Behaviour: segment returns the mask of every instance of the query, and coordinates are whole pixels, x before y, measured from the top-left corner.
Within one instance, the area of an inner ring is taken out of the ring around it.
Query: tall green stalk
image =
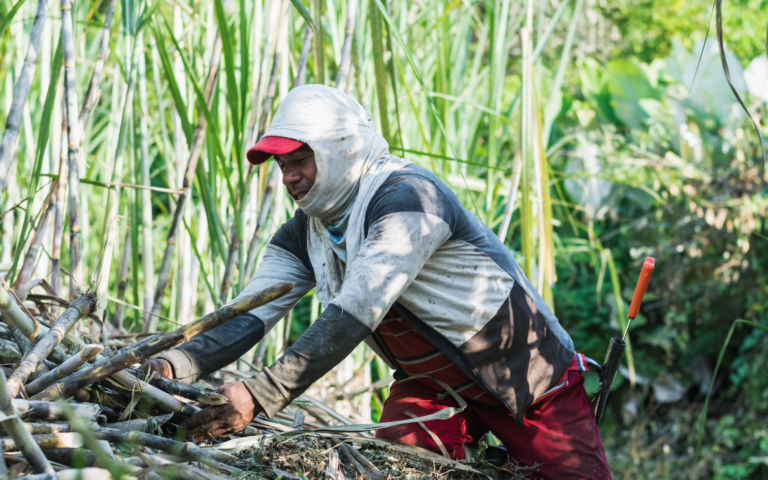
[[[61,36],[64,66],[65,97],[67,104],[68,157],[68,181],[69,185],[68,202],[68,213],[70,236],[69,254],[70,270],[70,285],[69,296],[74,299],[77,295],[77,289],[82,287],[83,274],[82,269],[81,246],[81,238],[80,177],[79,159],[81,138],[79,126],[77,94],[76,62],[74,48],[74,38],[71,0],[61,0],[61,11],[62,21]]]
[[[6,124],[0,144],[0,193],[5,190],[8,177],[16,150],[18,137],[26,104],[32,84],[41,47],[43,32],[48,15],[48,0],[39,0],[35,17],[30,34],[30,42],[22,69],[13,91],[13,98],[11,107],[6,118]]]
[[[522,43],[523,47],[522,84],[521,139],[521,201],[520,214],[521,222],[520,231],[523,260],[523,271],[529,279],[532,274],[532,260],[534,255],[533,244],[533,212],[530,198],[531,194],[530,184],[531,174],[531,166],[533,153],[532,136],[532,111],[533,107],[532,102],[531,42],[530,35],[532,30],[528,24],[521,32]],[[528,0],[529,6],[532,0]],[[533,11],[529,8],[529,12]]]
[[[384,45],[380,16],[379,12],[375,4],[375,0],[369,0],[369,16],[371,35],[376,92],[379,115],[379,124],[382,134],[385,139],[391,145],[393,144],[391,134],[388,115],[389,111],[387,97],[387,86],[386,73],[384,59]]]
[[[498,116],[501,112],[501,103],[502,91],[506,70],[506,60],[507,56],[506,41],[507,27],[510,5],[510,0],[496,0],[493,15],[493,26],[494,38],[491,59],[489,82],[489,101],[488,108],[497,115],[489,115],[488,142],[488,165],[496,168],[498,161],[498,142],[497,138]],[[494,187],[496,176],[494,170],[488,169],[486,184],[486,223],[490,224],[494,215]]]
[[[147,120],[149,113],[147,97],[146,72],[146,57],[143,46],[144,45],[143,32],[139,32],[137,36],[138,54],[138,70],[139,110],[135,116],[139,118],[140,170],[140,183],[147,187],[151,187],[150,174],[150,167],[151,161],[148,146],[150,141]],[[154,282],[153,247],[153,225],[151,191],[147,189],[140,190],[141,204],[142,236],[142,258],[144,305],[144,311],[151,311],[154,291],[153,286]],[[149,313],[144,313],[144,322],[148,320]]]
[[[161,265],[159,269],[152,310],[153,314],[145,324],[144,332],[156,332],[158,320],[157,316],[161,313],[164,294],[169,282],[169,275],[180,225],[184,212],[186,198],[189,193],[201,154],[207,127],[207,121],[203,111],[203,107],[212,103],[219,72],[219,63],[222,51],[222,42],[221,38],[217,33],[213,46],[209,63],[204,93],[206,105],[202,105],[198,105],[198,113],[197,124],[191,140],[189,157],[183,181],[181,186],[186,192],[179,196],[174,210]]]

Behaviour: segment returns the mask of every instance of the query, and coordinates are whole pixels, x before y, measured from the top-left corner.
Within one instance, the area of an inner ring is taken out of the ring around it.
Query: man
[[[598,430],[583,384],[584,356],[575,353],[572,341],[516,263],[513,257],[492,231],[461,205],[455,194],[434,174],[388,152],[388,143],[376,133],[373,121],[364,108],[340,90],[312,84],[292,90],[279,107],[267,135],[246,154],[250,162],[258,165],[274,155],[288,192],[301,209],[272,237],[260,266],[241,295],[246,296],[278,282],[291,281],[296,285],[291,294],[231,321],[150,362],[148,366],[169,378],[189,383],[232,362],[245,353],[313,287],[326,310],[276,363],[247,380],[222,386],[219,390],[231,404],[207,408],[184,423],[189,439],[216,438],[242,429],[260,412],[270,419],[342,360],[363,340],[397,372],[380,421],[406,420],[458,405],[453,395],[460,395],[468,406],[449,419],[424,422],[439,442],[415,423],[379,430],[377,437],[417,445],[459,459],[467,457],[465,447],[476,444],[490,431],[503,442],[510,455],[523,465],[540,465],[538,474],[546,478],[610,478]]]

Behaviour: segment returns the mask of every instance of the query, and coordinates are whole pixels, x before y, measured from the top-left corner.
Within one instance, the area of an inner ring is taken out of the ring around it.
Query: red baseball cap
[[[247,159],[251,164],[258,165],[267,160],[274,155],[279,154],[284,154],[292,152],[304,145],[304,142],[279,136],[265,136],[255,145],[248,150],[246,155]]]

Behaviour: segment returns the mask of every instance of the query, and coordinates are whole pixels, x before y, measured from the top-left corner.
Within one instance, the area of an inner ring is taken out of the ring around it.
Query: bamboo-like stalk
[[[27,337],[11,322],[11,323],[7,325],[22,355],[24,355],[28,352],[31,351],[34,346],[31,340]]]
[[[103,225],[100,260],[97,275],[97,294],[98,302],[95,313],[98,318],[102,316],[107,303],[107,294],[117,228],[117,213],[119,209],[120,190],[119,183],[122,179],[124,158],[127,141],[128,126],[131,122],[129,111],[133,108],[133,101],[135,89],[135,74],[138,68],[138,58],[143,56],[143,44],[141,32],[136,36],[131,55],[131,66],[128,72],[128,81],[121,107],[121,119],[116,150],[112,164],[108,166],[108,171],[111,170],[111,183],[108,189],[106,211]],[[141,1],[142,12],[147,1]],[[141,192],[149,193],[148,189]]]
[[[100,46],[96,62],[94,68],[83,102],[80,112],[78,121],[79,129],[81,133],[81,143],[84,139],[86,127],[91,113],[97,102],[100,95],[100,90],[99,85],[110,50],[109,44],[111,25],[115,8],[116,0],[107,0],[107,3],[100,41]]]
[[[183,325],[190,321],[189,315],[194,316],[196,313],[196,309],[198,297],[198,283],[201,270],[201,259],[196,255],[192,255],[189,276],[190,274],[190,292],[187,318],[178,318]],[[198,219],[196,243],[192,243],[192,239],[190,234],[190,248],[194,251],[198,252],[203,250],[205,246],[205,240],[207,237],[207,219],[203,214]]]
[[[207,393],[197,388],[160,377],[155,377],[149,381],[149,383],[167,393],[185,398],[194,401],[198,400],[201,397],[207,395]],[[146,382],[146,375],[143,371],[132,369],[128,371],[137,378]]]
[[[382,135],[389,144],[393,144],[390,134],[390,128],[388,116],[389,110],[388,111],[386,76],[383,54],[384,43],[381,26],[380,13],[375,3],[375,0],[369,0],[369,9],[370,25],[373,53],[373,58],[376,87],[376,95],[378,103],[380,126]]]
[[[198,161],[201,155],[207,127],[207,122],[202,111],[199,111],[197,125],[193,134],[190,150],[189,158],[185,172],[182,187],[186,193],[179,196],[175,207],[160,268],[157,275],[157,282],[153,302],[152,313],[157,315],[161,313],[164,294],[169,282],[169,275],[175,247],[184,212],[188,191],[192,184],[196,170]],[[211,55],[204,93],[206,103],[210,108],[215,92],[215,86],[218,80],[219,66],[222,50],[222,42],[221,37],[217,32]],[[157,330],[158,317],[152,315],[144,325],[144,332],[153,332]]]
[[[26,338],[36,338],[40,333],[40,327],[38,323],[27,315],[21,308],[14,297],[6,291],[4,287],[0,286],[0,311],[5,319],[7,324],[15,326]]]
[[[7,467],[5,461],[4,454],[2,448],[0,448],[0,479],[5,480],[9,478]]]
[[[49,202],[42,216],[34,233],[18,276],[14,284],[14,290],[18,290],[22,286],[29,280],[33,272],[37,256],[48,228],[51,218],[55,211],[54,203]],[[58,181],[54,181],[52,185],[52,194],[57,190]]]
[[[138,419],[112,423],[107,424],[106,428],[128,431],[136,431],[148,433],[155,428],[160,427],[172,418],[174,414],[167,414],[165,415],[142,419]]]
[[[8,388],[12,397],[16,396],[29,377],[48,356],[80,319],[94,310],[96,306],[96,297],[92,294],[86,294],[71,303],[49,331],[35,346],[32,351],[27,354],[8,381]]]
[[[78,448],[83,446],[82,436],[75,432],[69,432],[65,433],[58,433],[35,435],[30,435],[31,441],[38,446],[41,450],[65,448]],[[12,438],[0,438],[0,444],[4,450],[13,451],[19,450],[24,444]],[[41,451],[41,457],[45,457]],[[26,429],[22,430],[28,433]]]
[[[216,475],[209,472],[204,472],[187,464],[169,464],[154,466],[151,472],[157,474],[160,478],[168,480],[174,480],[182,478],[186,480],[226,480],[229,478],[221,475]],[[277,477],[286,479],[293,478],[298,479],[298,476],[287,475],[283,472]]]
[[[182,402],[171,395],[151,385],[141,381],[124,371],[119,371],[110,376],[115,380],[133,392],[138,392],[152,404],[161,410],[166,412],[177,413],[184,417],[189,417],[199,412],[201,409],[193,405]]]
[[[76,72],[76,63],[74,49],[74,38],[71,0],[61,0],[61,18],[62,23],[61,32],[64,67],[65,96],[67,104],[68,162],[68,179],[69,183],[68,206],[68,212],[70,236],[69,254],[70,268],[70,298],[75,298],[77,290],[82,283],[81,229],[80,185],[79,162],[80,140],[79,120],[77,114],[78,103],[76,87],[77,83]]]
[[[128,268],[131,255],[131,241],[130,232],[126,232],[125,240],[123,246],[121,262],[118,277],[119,278],[117,286],[117,299],[121,301],[116,303],[115,312],[113,316],[113,323],[118,332],[123,331],[123,322],[125,310],[125,305],[120,302],[124,302],[126,293],[128,278]]]
[[[67,449],[50,449],[42,451],[49,460],[68,466],[89,467],[96,465],[96,457],[91,451],[85,448],[81,448],[73,449],[69,448]]]
[[[283,296],[293,288],[293,284],[289,282],[283,282],[253,295],[221,308],[189,324],[168,333],[153,336],[129,346],[116,355],[98,362],[94,367],[74,374],[33,397],[36,400],[51,400],[67,395],[76,390],[96,382],[133,364],[138,363],[151,356],[179,345],[202,333],[228,321],[237,316],[250,311]]]
[[[490,60],[488,108],[495,113],[490,115],[488,119],[489,124],[488,157],[488,165],[496,168],[498,161],[498,140],[497,136],[498,120],[500,112],[504,77],[506,72],[506,60],[509,53],[506,48],[507,22],[510,0],[496,0],[493,12],[493,31],[495,38],[492,43],[493,49]],[[490,224],[493,219],[495,211],[495,191],[494,184],[497,177],[496,171],[489,169],[487,175],[486,184],[486,223]]]
[[[532,152],[532,140],[531,135],[532,117],[531,84],[532,80],[531,67],[531,42],[530,38],[531,28],[527,25],[521,32],[523,50],[522,83],[521,144],[521,191],[522,195],[520,212],[521,220],[521,239],[523,258],[523,271],[527,277],[531,278],[532,270],[533,246],[532,231],[533,225],[530,196],[530,167]],[[529,12],[533,10],[531,6]]]
[[[314,32],[310,26],[306,24],[304,31],[302,46],[296,71],[294,82],[294,87],[302,86],[305,82],[306,68]]]
[[[552,286],[556,281],[554,245],[552,222],[552,206],[550,192],[550,182],[549,165],[542,135],[543,122],[538,100],[538,92],[534,87],[534,97],[536,117],[536,134],[534,144],[537,158],[539,191],[540,230],[539,237],[539,290],[546,303],[554,308],[554,300],[552,294]]]
[[[226,302],[232,287],[237,260],[240,247],[240,242],[236,226],[233,221],[230,233],[230,243],[220,292],[220,297],[223,302]],[[236,209],[235,216],[240,214],[239,209]],[[236,205],[241,203],[240,201],[236,201]]]
[[[514,211],[520,184],[522,160],[520,150],[518,147],[515,151],[513,159],[511,185],[510,190],[507,196],[501,223],[498,230],[498,238],[504,243],[508,234],[512,214]]]
[[[18,79],[14,87],[11,107],[6,118],[6,124],[0,144],[0,193],[5,190],[9,174],[16,150],[18,137],[26,104],[34,77],[46,21],[48,16],[48,0],[39,0],[35,17],[30,34],[30,41],[25,60]]]
[[[287,16],[289,4],[287,0],[281,1],[281,11],[277,31],[275,48],[271,73],[266,95],[262,104],[262,111],[259,124],[258,133],[254,143],[259,141],[266,131],[268,121],[270,117],[273,102],[276,91],[278,74],[280,66],[280,61],[284,47],[284,41],[285,31],[287,27]]]
[[[61,404],[52,402],[18,399],[13,399],[12,402],[15,413],[22,419],[55,420],[67,420],[67,415]],[[74,403],[65,405],[73,410],[78,417],[84,419],[91,419],[95,417],[101,409],[98,405],[90,403]]]
[[[71,357],[55,369],[39,377],[25,387],[26,395],[33,395],[39,392],[72,373],[88,362],[94,359],[104,348],[99,345],[89,345],[77,354]]]
[[[347,16],[345,28],[345,36],[341,54],[341,61],[337,70],[336,83],[336,88],[343,90],[347,74],[348,76],[351,63],[352,41],[354,36],[356,15],[356,9],[358,0],[347,0]]]
[[[317,84],[325,84],[325,65],[323,45],[324,39],[324,27],[322,19],[322,10],[323,0],[314,0],[310,3],[314,8],[314,17],[316,22],[317,30],[314,43],[315,63],[315,76]]]
[[[66,97],[62,95],[61,109],[62,113],[61,134],[61,143],[58,176],[57,189],[54,198],[55,209],[53,234],[51,254],[52,265],[51,280],[51,286],[55,295],[61,296],[61,249],[63,237],[64,223],[64,209],[68,175],[68,162],[66,154],[68,142],[67,127]],[[54,307],[54,313],[58,313],[59,307]]]
[[[265,133],[270,116],[277,85],[277,80],[284,43],[283,38],[286,32],[289,3],[287,0],[282,0],[281,5],[280,19],[278,25],[273,63],[266,95],[263,102],[257,137],[254,143],[259,141]],[[226,301],[232,286],[234,272],[240,244],[236,229],[236,225],[233,223],[230,234],[230,246],[225,267],[220,294],[221,301]],[[248,173],[249,178],[254,166],[250,165]],[[271,197],[267,198],[265,190],[264,200],[271,201]],[[246,260],[245,264],[246,270],[251,261]]]
[[[259,245],[273,201],[275,190],[281,174],[280,170],[276,166],[275,162],[271,162],[271,171],[268,178],[266,187],[263,195],[258,217],[255,231],[249,247],[248,256],[246,262],[246,269],[244,278],[250,279],[253,273],[254,268]]]
[[[28,480],[111,480],[113,477],[109,471],[101,468],[97,468],[87,467],[88,468],[63,470],[53,473],[48,473],[23,477]],[[88,451],[81,449],[71,449],[75,451]]]
[[[265,74],[270,48],[274,49],[273,42],[277,41],[277,37],[276,33],[280,24],[279,15],[282,10],[279,5],[287,0],[278,0],[270,5],[269,20],[266,40],[260,52],[259,60],[258,78],[251,93],[252,109],[245,137],[245,146],[249,147],[255,143],[258,131],[257,127],[262,109],[256,108],[256,106],[262,104],[261,94],[264,86]],[[261,29],[254,25],[254,27],[259,34]],[[252,165],[249,169],[249,176],[253,169]],[[261,10],[256,10],[259,15]],[[255,34],[254,37],[261,36]]]
[[[72,426],[67,423],[22,423],[23,426],[30,434],[35,435],[51,434],[72,432]],[[9,435],[8,431],[4,429],[0,429],[0,435],[5,436]]]
[[[4,417],[1,422],[3,427],[9,434],[31,466],[36,473],[54,473],[53,468],[43,454],[39,446],[33,439],[32,435],[24,428],[22,420],[19,416],[15,415],[14,407],[8,390],[4,371],[0,368],[0,409]],[[3,451],[9,450],[3,444]]]
[[[205,450],[190,443],[182,443],[169,439],[146,433],[134,431],[125,431],[111,428],[93,427],[92,432],[97,439],[112,442],[120,442],[143,446],[167,452],[211,465],[215,464],[214,460],[229,460],[234,458],[228,454],[212,448]]]
[[[154,273],[153,258],[152,219],[152,203],[150,190],[145,189],[140,192],[141,204],[142,244],[142,261],[144,296],[144,310],[148,311],[152,310]],[[141,184],[147,187],[151,187],[150,176],[150,160],[148,146],[150,140],[147,119],[148,111],[146,76],[146,57],[142,48],[140,46],[138,58],[138,79],[139,101],[140,110],[137,115],[139,119],[139,137],[140,149],[139,166]],[[143,45],[143,33],[139,32],[136,39],[137,45]],[[145,313],[144,322],[148,320],[149,313]]]
[[[22,360],[22,355],[15,342],[11,340],[0,340],[0,363],[6,365],[17,364]]]

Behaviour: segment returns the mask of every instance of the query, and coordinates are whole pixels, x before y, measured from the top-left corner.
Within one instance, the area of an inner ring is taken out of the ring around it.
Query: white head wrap
[[[376,131],[371,115],[353,98],[337,89],[320,85],[307,85],[291,90],[277,109],[272,124],[264,136],[278,136],[303,141],[314,151],[317,173],[314,185],[297,203],[310,218],[308,248],[317,283],[316,290],[320,301],[327,306],[339,292],[346,273],[346,266],[352,263],[364,238],[364,216],[372,196],[393,172],[411,163],[388,152],[389,145]],[[346,236],[346,264],[334,253],[325,224],[339,221],[349,214]]]

